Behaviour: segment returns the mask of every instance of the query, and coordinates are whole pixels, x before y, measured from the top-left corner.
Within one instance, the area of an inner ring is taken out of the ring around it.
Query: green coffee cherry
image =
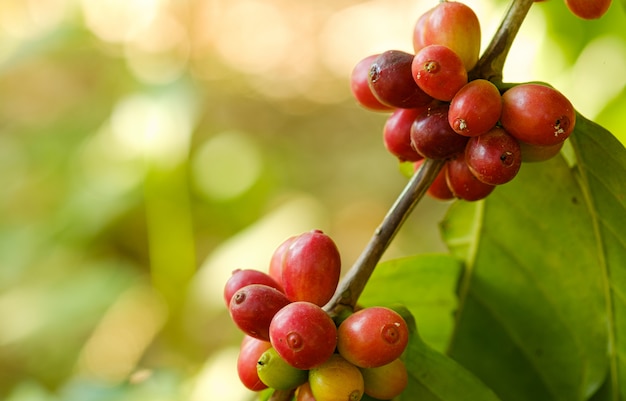
[[[364,392],[370,396],[379,399],[391,399],[401,394],[408,384],[408,374],[405,366],[401,359],[396,359],[390,363],[376,368],[365,368],[361,369],[364,381]]]
[[[269,387],[279,390],[286,390],[293,389],[306,382],[308,378],[308,371],[295,368],[290,365],[280,357],[274,348],[270,348],[260,356],[257,365],[257,372],[260,380]]]

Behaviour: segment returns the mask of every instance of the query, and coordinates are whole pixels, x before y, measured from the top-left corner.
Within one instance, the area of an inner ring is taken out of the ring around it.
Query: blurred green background
[[[272,252],[286,237],[318,227],[333,237],[341,250],[344,266],[350,267],[406,181],[396,162],[382,147],[382,127],[387,115],[363,110],[350,98],[349,75],[353,65],[364,56],[390,49],[411,51],[412,24],[436,0],[106,0],[2,0],[0,12],[0,399],[10,401],[35,400],[249,400],[253,396],[236,381],[235,360],[241,335],[229,320],[222,296],[222,286],[234,268],[266,269]],[[626,142],[623,113],[626,108],[626,20],[622,4],[615,2],[602,20],[585,22],[570,15],[561,0],[552,0],[534,5],[504,70],[506,81],[544,80],[563,91],[584,115],[602,124]],[[384,258],[444,250],[436,227],[448,204],[425,199],[417,208]],[[491,0],[467,0],[482,22],[485,45],[499,23],[507,2]]]

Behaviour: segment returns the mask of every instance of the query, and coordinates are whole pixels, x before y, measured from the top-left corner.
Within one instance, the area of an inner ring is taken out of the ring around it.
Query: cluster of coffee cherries
[[[396,50],[390,50],[364,58],[354,67],[351,77],[351,88],[354,96],[361,105],[371,110],[391,112],[383,128],[383,139],[387,150],[401,161],[414,163],[415,168],[419,168],[424,159],[445,159],[446,163],[426,193],[443,200],[456,198],[473,201],[485,198],[497,186],[511,181],[517,174],[523,161],[539,161],[546,160],[557,154],[574,128],[576,116],[573,106],[565,96],[555,89],[545,84],[527,83],[501,89],[489,80],[477,78],[470,79],[470,73],[478,62],[481,40],[481,32],[478,18],[471,8],[460,2],[442,1],[417,19],[413,33],[414,54]]]
[[[289,238],[278,246],[271,259],[268,273],[252,269],[236,269],[225,284],[224,297],[233,321],[244,334],[237,363],[238,377],[246,387],[254,391],[270,388],[277,390],[293,390],[297,401],[358,401],[365,398],[372,400],[388,400],[400,394],[408,383],[407,371],[400,357],[408,343],[409,332],[406,322],[398,312],[386,307],[368,307],[335,319],[323,308],[331,299],[337,287],[341,270],[340,256],[334,241],[321,230],[313,230]]]

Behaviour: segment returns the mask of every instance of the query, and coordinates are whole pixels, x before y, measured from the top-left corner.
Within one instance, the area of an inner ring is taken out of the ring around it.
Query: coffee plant
[[[233,321],[245,334],[237,367],[243,385],[270,400],[358,401],[363,400],[519,401],[526,400],[599,401],[626,400],[626,150],[612,134],[575,111],[575,105],[547,82],[508,83],[502,72],[506,56],[533,0],[514,0],[486,50],[480,55],[481,25],[473,10],[461,2],[443,1],[416,19],[413,35],[414,54],[393,50],[366,56],[354,66],[350,84],[355,100],[368,111],[390,113],[381,131],[385,148],[412,176],[355,264],[341,277],[340,251],[329,236],[317,229],[292,236],[277,246],[267,272],[235,270],[223,293]],[[411,211],[424,195],[441,200],[454,200],[439,228],[450,252],[445,254],[422,254],[380,263],[380,258]],[[602,18],[611,1],[565,0],[570,12],[583,19]]]

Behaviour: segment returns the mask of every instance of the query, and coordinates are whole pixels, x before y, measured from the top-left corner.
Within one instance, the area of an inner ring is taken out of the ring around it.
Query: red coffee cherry
[[[446,179],[449,187],[455,197],[468,201],[475,201],[486,198],[496,187],[493,185],[487,184],[481,181],[473,175],[465,161],[465,152],[460,152],[447,162],[446,175]]]
[[[370,110],[377,111],[391,111],[393,108],[380,102],[374,95],[369,85],[369,74],[372,65],[379,55],[375,54],[376,55],[371,55],[359,61],[352,70],[350,82],[351,91],[354,97],[360,105]]]
[[[411,128],[411,142],[414,149],[425,158],[436,159],[445,159],[465,149],[468,138],[453,131],[448,122],[448,104],[441,104],[432,107],[426,112],[416,118]]]
[[[532,145],[547,146],[554,145],[567,139],[573,130],[576,122],[576,113],[571,103],[565,96],[555,89],[541,84],[520,84],[506,91],[502,96],[503,104],[501,118],[501,124],[506,131],[517,139]]]
[[[383,141],[386,148],[391,154],[395,156],[401,161],[416,161],[424,158],[411,146],[411,127],[415,119],[421,114],[426,111],[428,106],[419,108],[407,109],[396,109],[391,116],[387,119],[383,129]]]
[[[428,11],[423,21],[418,20],[414,34],[414,45],[425,47],[434,44],[446,46],[458,54],[463,61],[466,71],[470,71],[478,61],[481,43],[481,30],[478,18],[472,9],[463,3],[452,1],[443,1]],[[416,53],[419,48],[415,48]]]
[[[268,273],[277,283],[281,284],[282,289],[282,271],[284,263],[284,258],[286,251],[291,244],[297,236],[291,236],[285,240],[275,249],[270,260],[269,268]]]
[[[428,45],[416,53],[412,63],[412,71],[413,77],[418,86],[427,94],[435,99],[442,101],[450,101],[455,95],[468,81],[468,76],[462,61],[460,57],[451,49],[442,45]]]
[[[492,185],[500,185],[510,181],[517,175],[522,163],[520,146],[518,141],[503,129],[499,127],[495,127],[484,134],[471,138],[466,147],[465,156],[465,160],[472,174],[482,182]]]
[[[298,387],[298,388],[296,392],[296,401],[316,401],[316,400],[312,392],[310,385],[310,384],[307,380],[307,382]]]
[[[308,301],[320,306],[324,305],[330,300],[334,293],[338,283],[341,271],[341,259],[337,246],[331,238],[320,230],[313,230],[297,236],[290,244],[285,252],[282,271],[282,284],[288,299],[292,301]]]
[[[346,360],[359,367],[368,368],[381,366],[389,363],[400,356],[406,347],[409,334],[407,325],[403,318],[396,312],[388,308],[382,307],[370,307],[358,311],[346,318],[340,325],[337,332],[337,345],[338,351]]]
[[[227,281],[224,288],[224,298],[227,306],[228,306],[233,295],[240,289],[251,284],[261,284],[269,286],[276,289],[281,292],[283,292],[282,286],[266,273],[252,269],[237,269],[232,272],[231,276]]]
[[[448,116],[448,121],[453,130],[458,134],[471,137],[483,134],[495,126],[500,118],[502,110],[502,98],[498,89],[494,84],[489,81],[482,79],[477,79],[470,82],[459,90],[452,99],[450,104]]]
[[[272,346],[269,342],[260,340],[246,335],[241,342],[240,351],[237,361],[237,370],[239,378],[245,387],[253,391],[259,391],[268,387],[260,379],[257,372],[257,361],[263,353]]]
[[[312,303],[300,301],[291,303],[279,311],[272,320],[269,329],[270,341],[272,345],[283,359],[292,366],[302,370],[310,369],[323,363],[332,355],[335,349],[337,340],[337,329],[331,317],[320,307]]]
[[[284,294],[274,288],[260,284],[252,284],[240,289],[232,296],[229,307],[230,316],[235,324],[246,334],[255,338],[267,341],[269,340],[269,329],[272,319],[276,313],[290,302]]]
[[[414,55],[405,52],[394,50],[389,50],[379,55],[379,56],[371,66],[369,73],[369,85],[373,93],[380,102],[386,105],[397,108],[413,108],[422,106],[431,102],[432,98],[422,91],[417,85],[412,77],[411,66]]]
[[[607,11],[611,4],[611,0],[565,0],[565,3],[571,12],[578,17],[584,19],[588,20],[593,19],[597,19],[603,16]]]

